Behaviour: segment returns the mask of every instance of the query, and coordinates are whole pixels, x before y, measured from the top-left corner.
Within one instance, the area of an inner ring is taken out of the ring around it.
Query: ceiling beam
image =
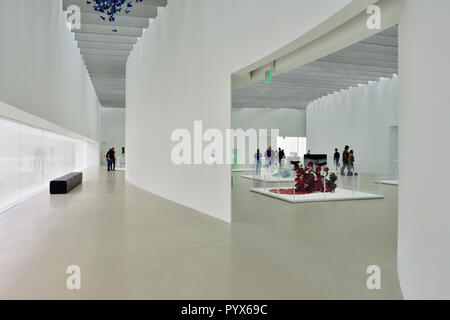
[[[320,59],[307,65],[308,66],[314,66],[321,67],[325,70],[334,71],[335,70],[348,71],[352,71],[364,72],[366,71],[379,73],[378,72],[394,73],[399,69],[396,67],[385,67],[369,65],[365,65],[346,63],[342,63],[334,61],[328,61],[324,59]]]
[[[77,41],[78,48],[94,49],[115,50],[126,50],[130,52],[133,48],[134,46],[131,44],[118,43],[104,42],[83,41],[82,41]]]
[[[96,12],[94,13],[85,12],[81,14],[81,25],[87,24],[104,25],[106,26],[121,27],[147,28],[150,22],[150,18],[154,18],[154,16],[150,17],[140,17],[126,16],[128,15],[122,16],[117,16],[115,22],[109,22],[108,20],[104,20],[100,18],[100,14]]]
[[[109,56],[128,57],[130,52],[131,51],[125,50],[113,50],[97,49],[81,48],[80,51],[82,55],[91,56],[100,56],[102,57]]]
[[[143,31],[141,28],[123,27],[117,27],[109,25],[86,24],[82,24],[80,29],[74,29],[73,32],[76,33],[97,34],[102,35],[114,35],[132,37],[140,37]],[[112,30],[118,30],[116,32]]]
[[[80,41],[104,42],[111,43],[115,43],[130,44],[135,45],[137,42],[137,37],[131,36],[126,36],[114,34],[99,34],[79,33],[75,33],[75,40]]]

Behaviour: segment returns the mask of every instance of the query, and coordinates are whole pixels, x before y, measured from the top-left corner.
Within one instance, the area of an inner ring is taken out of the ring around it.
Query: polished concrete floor
[[[107,173],[97,167],[86,171],[84,183],[68,195],[50,196],[44,192],[0,214],[0,298],[7,299],[401,299],[396,267],[397,186],[381,186],[386,198],[381,200],[350,201],[319,203],[292,204],[250,192],[251,181],[239,178],[239,173],[234,174],[233,201],[233,224],[227,224],[170,201],[155,196],[125,182],[123,172]],[[382,271],[381,290],[368,290],[366,286],[366,268],[370,265],[379,265]],[[81,269],[82,289],[70,291],[66,287],[66,267],[77,264]],[[362,177],[363,191],[375,191],[378,187],[370,182],[372,177]]]

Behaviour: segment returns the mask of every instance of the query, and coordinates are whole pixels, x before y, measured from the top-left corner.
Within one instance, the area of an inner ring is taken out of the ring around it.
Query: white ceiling
[[[152,20],[157,16],[158,11],[157,7],[165,7],[167,4],[167,0],[145,0],[141,3],[136,3],[133,0],[133,7],[128,15],[122,12],[117,14],[115,22],[111,23],[103,20],[99,17],[100,13],[95,11],[92,6],[87,4],[85,0],[63,0],[63,10],[66,11],[69,5],[78,5],[81,10],[81,30],[74,29],[75,38],[98,96],[99,100],[103,107],[108,107],[125,108],[125,83],[126,61],[138,38],[142,35],[143,29],[147,28]],[[112,32],[115,28],[118,32]]]
[[[233,90],[232,108],[293,108],[304,109],[312,101],[333,92],[377,80],[381,77],[391,77],[398,72],[398,30],[396,26],[332,54],[298,68],[274,77],[272,83],[265,85],[264,81]]]

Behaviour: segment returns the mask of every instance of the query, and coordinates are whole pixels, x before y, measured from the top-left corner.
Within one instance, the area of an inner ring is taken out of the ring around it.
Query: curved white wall
[[[312,153],[320,153],[327,154],[331,157],[336,147],[342,152],[345,145],[349,145],[354,150],[358,171],[366,173],[381,173],[386,174],[391,171],[391,162],[389,158],[390,134],[390,128],[398,125],[398,77],[382,80],[358,87],[340,91],[321,98],[309,104],[307,108],[307,144]]]
[[[100,128],[99,103],[94,89],[87,72],[72,32],[66,28],[65,14],[62,10],[61,0],[0,0],[0,100],[8,104],[77,133],[94,140],[98,140],[100,135]]]
[[[399,115],[400,129],[399,134],[400,160],[399,220],[398,263],[400,281],[404,297],[410,299],[450,299],[450,207],[448,199],[450,194],[448,160],[450,156],[450,92],[449,88],[450,80],[450,20],[448,15],[450,11],[450,1],[446,0],[405,0],[403,6],[399,29],[399,72],[400,76],[399,99]]]
[[[231,187],[230,166],[174,166],[171,161],[171,149],[175,144],[170,141],[171,133],[178,128],[185,128],[193,131],[193,121],[203,120],[204,128],[216,128],[223,131],[231,126],[231,74],[272,53],[301,36],[349,4],[351,0],[285,0],[281,2],[270,0],[171,0],[164,11],[144,33],[127,62],[127,101],[126,110],[127,180],[146,190],[228,222],[231,220]]]

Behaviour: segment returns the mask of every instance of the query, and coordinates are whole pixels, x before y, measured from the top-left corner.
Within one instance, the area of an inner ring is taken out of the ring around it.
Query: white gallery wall
[[[20,109],[91,139],[98,140],[100,136],[100,119],[98,99],[88,75],[72,32],[66,28],[65,14],[62,10],[62,5],[60,0],[0,0],[0,100],[12,106]]]
[[[231,114],[232,129],[242,129],[246,130],[252,128],[257,130],[262,129],[267,129],[269,134],[271,129],[279,129],[280,136],[297,137],[306,137],[306,111],[298,109],[288,109],[282,108],[278,109],[258,108],[247,108],[239,109],[233,108]]]
[[[0,166],[0,211],[48,187],[49,180],[72,171],[99,164],[100,106],[73,35],[66,27],[65,14],[62,10],[61,0],[0,0]]]
[[[230,166],[224,165],[209,166],[205,165],[188,165],[176,166],[171,161],[171,149],[176,143],[171,142],[171,133],[178,128],[186,128],[192,132],[194,120],[202,120],[204,128],[216,128],[223,131],[231,127],[231,74],[270,54],[299,37],[343,8],[351,0],[285,0],[281,3],[270,0],[171,0],[164,11],[144,33],[132,52],[127,65],[126,137],[127,153],[127,177],[128,181],[148,191],[228,222],[231,220],[231,185]]]
[[[233,108],[231,114],[231,125],[232,129],[244,129],[242,130],[254,129],[258,132],[260,130],[267,130],[267,141],[261,142],[258,136],[258,145],[261,149],[260,152],[264,154],[265,148],[269,145],[276,149],[278,148],[277,139],[279,136],[284,137],[306,137],[306,110],[283,108],[276,109],[264,108]],[[250,146],[249,143],[246,143],[245,156],[245,165],[237,166],[245,168],[254,163],[254,154],[256,150],[249,150]],[[279,135],[272,138],[271,133],[271,129],[279,130]],[[235,143],[237,144],[237,139],[235,139]]]
[[[105,156],[108,150],[113,147],[115,148],[117,157],[122,157],[122,147],[125,147],[125,116],[126,112],[124,108],[101,108],[101,133],[102,155]],[[118,159],[121,161],[123,159]]]
[[[450,132],[449,128],[450,110],[449,104],[450,98],[450,42],[448,38],[450,31],[450,20],[448,16],[450,9],[450,0],[419,0],[411,1],[403,1],[403,11],[400,18],[399,29],[399,73],[400,77],[399,96],[399,125],[400,167],[398,240],[398,263],[400,283],[404,297],[408,299],[450,299],[450,228],[449,189],[450,174],[447,165],[450,154]],[[430,160],[429,154],[433,154]]]
[[[330,159],[334,152],[334,148],[338,148],[341,154],[345,145],[349,145],[355,152],[356,167],[360,172],[386,175],[395,173],[396,156],[392,156],[393,152],[390,147],[396,142],[391,140],[396,137],[392,133],[398,126],[398,76],[391,79],[386,79],[355,87],[328,95],[310,103],[307,107],[307,144],[312,153],[323,154],[328,154]]]

